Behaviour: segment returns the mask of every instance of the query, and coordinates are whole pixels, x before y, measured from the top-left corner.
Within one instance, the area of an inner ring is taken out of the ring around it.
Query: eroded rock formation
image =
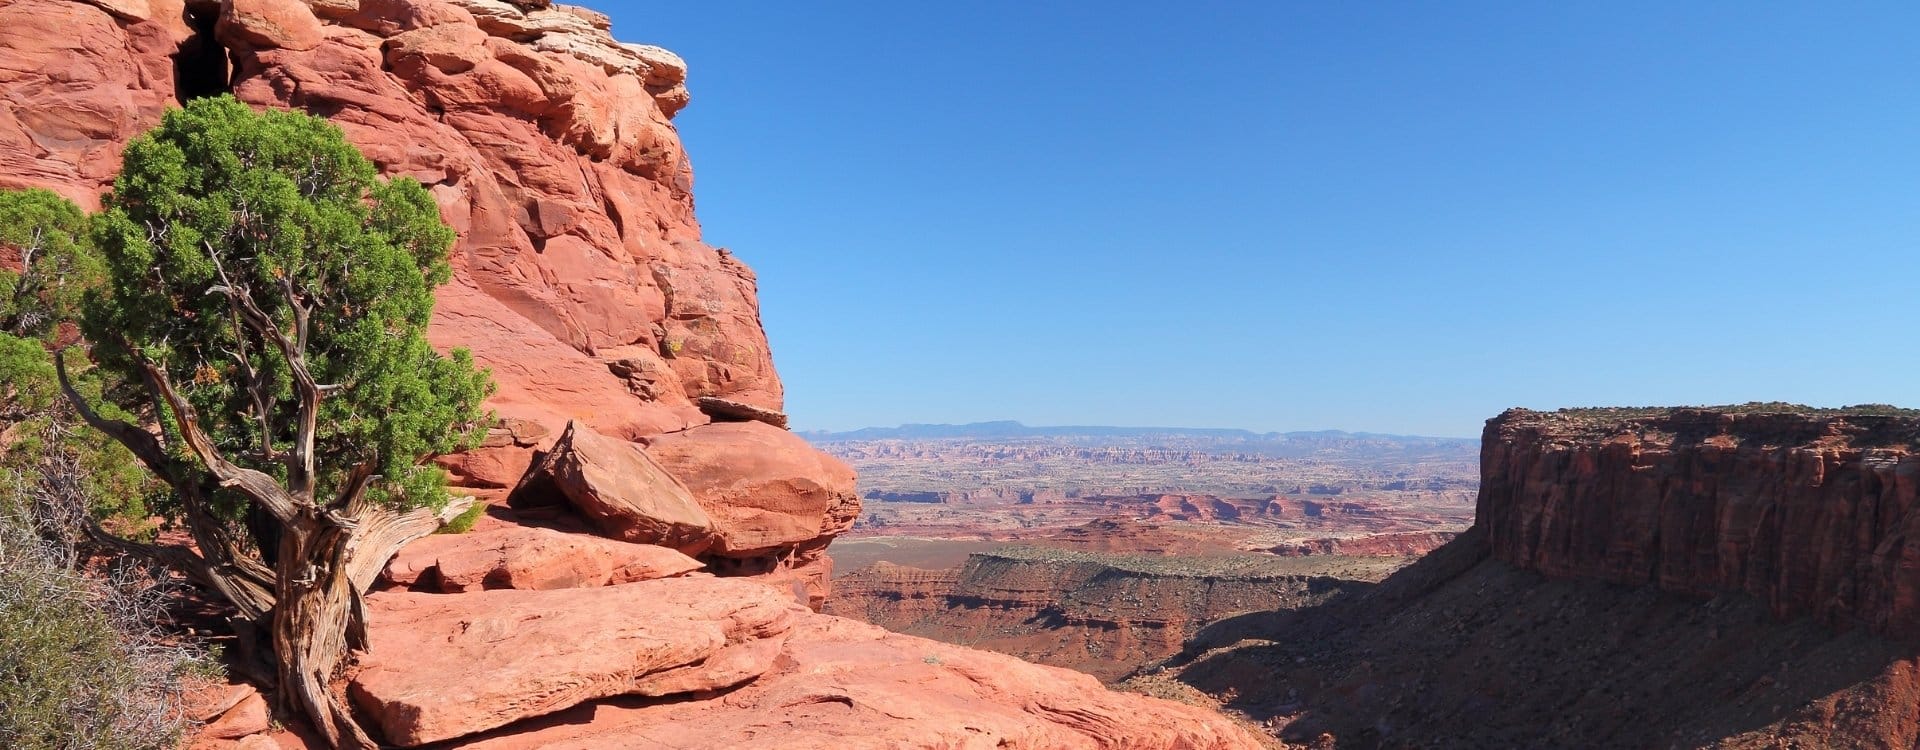
[[[1760,599],[1779,617],[1811,616],[1834,627],[1858,626],[1901,638],[1920,634],[1920,417],[1799,411],[1729,412],[1704,408],[1642,412],[1591,411],[1548,413],[1512,410],[1489,422],[1483,447],[1483,482],[1477,513],[1495,558],[1551,576],[1591,578],[1694,594],[1742,592]]]
[[[1781,404],[1711,409],[1510,411],[1488,422],[1483,447],[1483,481],[1475,527],[1368,591],[1306,609],[1265,613],[1218,622],[1190,643],[1178,671],[1186,683],[1230,699],[1285,740],[1304,746],[1329,736],[1340,747],[1914,747],[1920,740],[1920,651],[1915,644],[1913,539],[1920,523],[1920,413],[1884,409],[1814,410]]]
[[[1265,556],[1166,557],[1104,554],[1042,548],[1006,548],[973,555],[958,569],[928,570],[881,562],[839,579],[827,611],[880,625],[899,632],[989,649],[1114,680],[1178,652],[1186,640],[1208,623],[1234,614],[1299,608],[1321,603],[1343,590],[1366,588],[1402,561],[1284,559]]]

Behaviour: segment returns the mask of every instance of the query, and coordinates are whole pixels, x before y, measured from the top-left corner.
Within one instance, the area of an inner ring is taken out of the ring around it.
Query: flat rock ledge
[[[670,690],[712,690],[749,680],[772,665],[773,646],[753,644],[782,636],[806,610],[780,591],[751,581],[691,576],[592,588],[543,591],[497,590],[458,594],[384,592],[368,597],[370,649],[348,686],[352,697],[394,744],[409,747],[465,736],[601,698],[626,694],[665,695]]]
[[[1248,731],[1208,710],[1143,696],[1110,691],[1089,675],[1025,662],[1012,657],[891,633],[872,625],[826,615],[808,614],[789,632],[771,671],[722,696],[698,701],[666,701],[623,698],[593,703],[472,738],[459,746],[471,750],[602,750],[606,748],[670,747],[685,750],[883,750],[919,749],[1044,750],[1259,750],[1265,747]]]
[[[634,544],[592,535],[525,526],[509,526],[460,534],[441,534],[424,537],[404,547],[388,565],[382,580],[415,591],[458,593],[492,589],[546,590],[603,586],[679,576],[700,570],[705,565],[673,549],[652,545]]]

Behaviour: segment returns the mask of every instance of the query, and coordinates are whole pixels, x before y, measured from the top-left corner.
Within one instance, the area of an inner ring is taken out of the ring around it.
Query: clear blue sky
[[[1909,3],[1342,3],[1320,2],[602,3],[622,40],[666,45],[689,60],[694,103],[677,120],[695,164],[699,212],[710,243],[731,248],[759,272],[764,316],[796,426],[805,429],[1005,419],[1037,424],[1169,425],[1478,435],[1482,420],[1509,406],[1642,405],[1787,400],[1834,406],[1868,401],[1920,405],[1920,6]]]

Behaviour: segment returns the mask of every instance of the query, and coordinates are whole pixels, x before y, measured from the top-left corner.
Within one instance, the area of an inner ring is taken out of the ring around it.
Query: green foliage
[[[285,468],[267,454],[284,454],[294,445],[299,399],[291,360],[268,334],[244,326],[231,300],[251,300],[295,346],[317,383],[335,387],[321,403],[316,448],[318,497],[330,500],[354,465],[369,462],[381,477],[368,494],[401,505],[443,502],[443,473],[418,459],[464,446],[491,385],[464,350],[441,357],[423,336],[433,307],[433,288],[451,276],[445,255],[453,239],[426,188],[410,178],[382,181],[371,164],[326,120],[295,112],[254,110],[228,97],[195,100],[128,145],[122,171],[92,234],[106,261],[107,283],[83,304],[82,328],[102,369],[125,382],[139,382],[143,360],[157,364],[186,397],[222,454],[236,463],[283,477]],[[130,411],[138,411],[150,395],[109,388],[106,393]]]
[[[124,574],[109,582],[89,577],[74,569],[71,553],[38,537],[19,506],[16,492],[0,493],[0,644],[0,746],[16,750],[157,750],[177,747],[182,721],[178,708],[184,682],[205,676],[211,664],[192,649],[161,642],[147,625],[155,598]],[[7,489],[18,489],[18,482],[9,482]]]
[[[44,460],[56,454],[66,456],[85,471],[84,484],[96,515],[121,532],[141,537],[152,533],[147,504],[160,490],[122,446],[76,424],[78,420],[61,397],[48,347],[62,338],[61,324],[72,320],[85,291],[102,283],[105,265],[88,240],[88,218],[76,205],[50,192],[37,190],[0,191],[0,254],[15,264],[0,269],[0,423],[9,435],[0,445],[0,467],[29,475]],[[92,372],[77,377],[79,389],[97,394],[102,383]]]
[[[85,241],[88,219],[78,206],[47,190],[32,189],[23,191],[0,191],[0,258],[12,261],[0,263],[0,332],[15,337],[46,340],[53,336],[60,321],[71,320],[84,290],[97,282],[103,273],[101,263]]]
[[[463,534],[469,532],[480,518],[484,515],[487,508],[487,504],[476,501],[468,508],[443,525],[436,533],[447,534]]]

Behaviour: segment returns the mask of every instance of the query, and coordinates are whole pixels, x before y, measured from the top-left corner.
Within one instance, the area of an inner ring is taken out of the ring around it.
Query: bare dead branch
[[[276,346],[286,361],[294,380],[299,401],[295,443],[289,455],[287,493],[299,505],[313,506],[316,475],[315,445],[319,402],[325,394],[312,377],[306,362],[304,347],[307,335],[308,313],[306,306],[299,303],[290,279],[283,278],[280,283],[287,302],[295,317],[293,337],[289,337],[255,301],[246,286],[229,283],[214,287],[209,292],[224,294],[232,301],[249,327]],[[218,255],[211,243],[202,241],[210,255]]]
[[[234,487],[256,502],[282,522],[293,523],[299,514],[300,504],[270,475],[233,464],[225,458],[199,424],[195,409],[175,389],[164,370],[141,355],[138,360],[149,384],[164,401],[172,413],[181,439],[222,486]]]
[[[176,477],[172,465],[158,439],[152,433],[123,421],[108,419],[98,414],[81,394],[72,385],[65,364],[65,349],[54,354],[56,376],[64,396],[87,424],[123,445],[155,475],[173,484]]]

